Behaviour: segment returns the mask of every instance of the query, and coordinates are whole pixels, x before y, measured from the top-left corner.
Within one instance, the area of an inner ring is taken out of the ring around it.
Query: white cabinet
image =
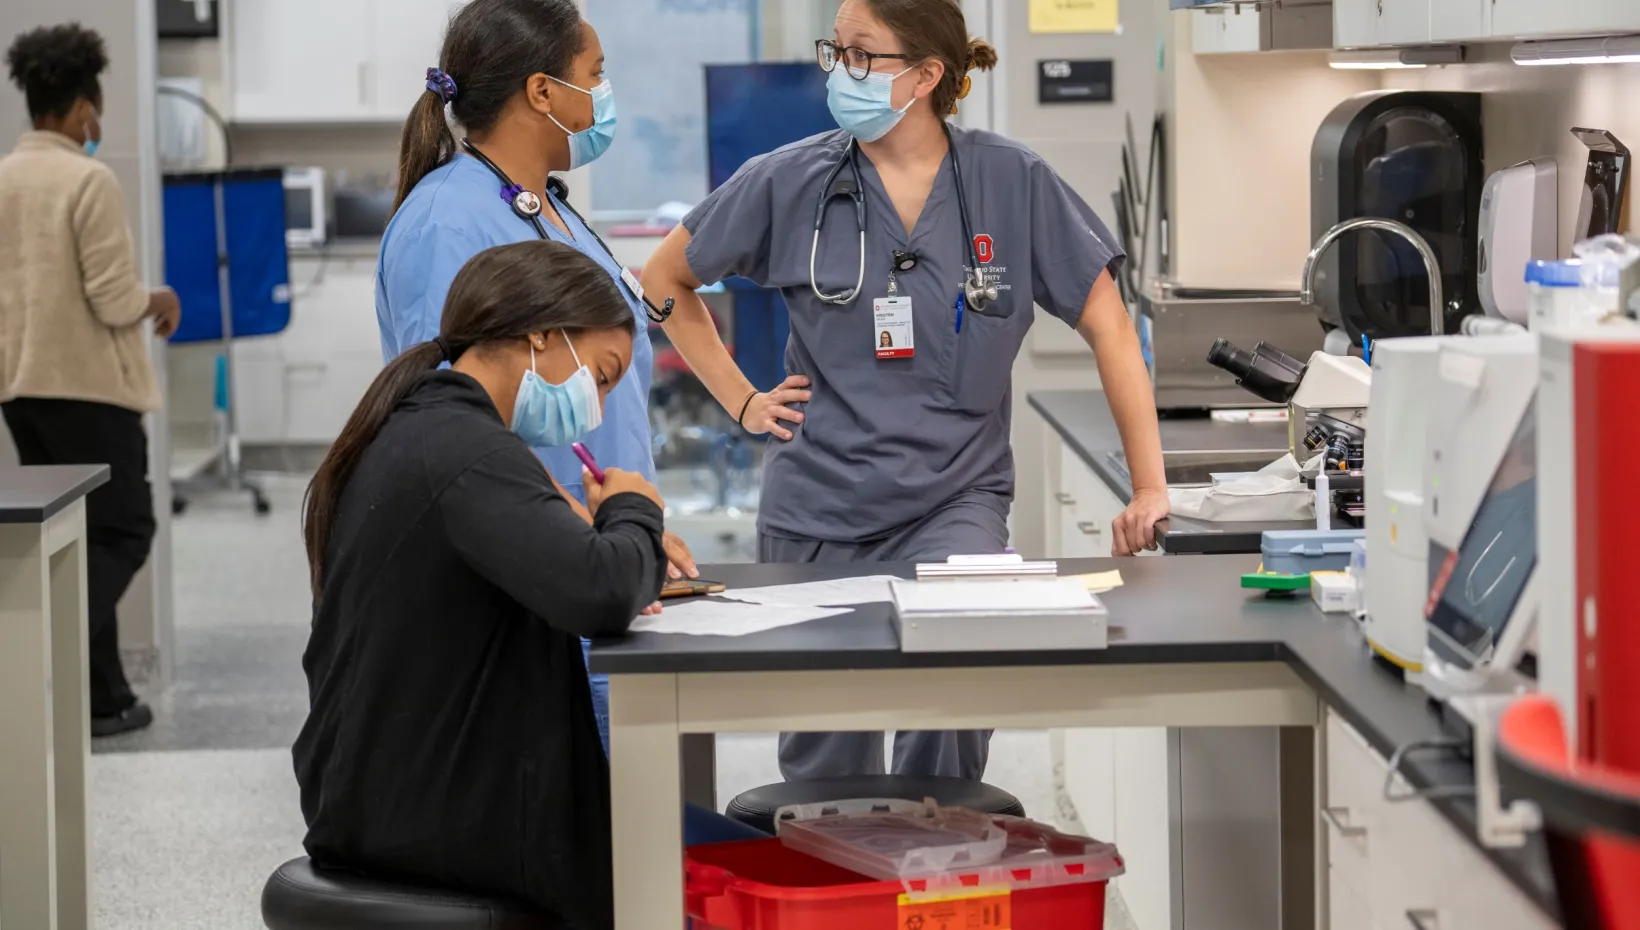
[[[225,72],[230,76],[231,118],[240,123],[397,121],[404,119],[416,97],[425,90],[425,68],[436,64],[446,25],[459,0],[237,0],[226,6]]]
[[[1544,36],[1640,32],[1640,3],[1628,0],[1493,0],[1491,34],[1497,38],[1527,38]]]
[[[1458,834],[1429,803],[1420,800],[1390,801],[1383,796],[1388,764],[1332,710],[1327,711],[1325,792],[1320,813],[1326,826],[1326,856],[1332,930],[1362,930],[1412,926],[1450,930],[1550,930],[1556,925],[1500,874],[1470,840]],[[1410,791],[1408,784],[1396,779],[1396,793]]]
[[[1377,45],[1403,45],[1429,43],[1431,36],[1431,0],[1380,0],[1378,6]]]
[[[1172,832],[1170,821],[1168,731],[1163,728],[1103,728],[1053,731],[1051,735],[1055,766],[1056,788],[1075,810],[1079,828],[1093,838],[1115,843],[1125,859],[1126,874],[1114,880],[1137,928],[1172,926]]]
[[[274,121],[330,121],[368,118],[369,112],[366,83],[372,21],[370,5],[362,0],[237,0],[224,6],[230,38],[224,45],[231,82],[232,119],[241,122]]]
[[[425,92],[425,72],[428,67],[436,66],[449,20],[468,0],[375,0],[376,8],[388,10],[392,15],[376,15],[373,35],[374,55],[369,67],[373,109],[386,118],[403,119],[421,94]]]
[[[1060,443],[1059,485],[1051,500],[1058,506],[1058,551],[1048,553],[1051,557],[1067,558],[1109,557],[1111,553],[1111,524],[1126,506],[1067,444]]]
[[[1380,46],[1426,44],[1431,38],[1431,0],[1335,0],[1333,9],[1334,23],[1334,46],[1340,48],[1367,48]],[[1432,0],[1442,4],[1448,0]]]
[[[1491,0],[1432,0],[1429,11],[1431,40],[1435,42],[1462,42],[1483,40],[1491,35]]]
[[[374,312],[374,258],[330,259],[299,258],[290,262],[293,294],[291,324],[281,333],[234,343],[236,405],[242,441],[254,444],[326,444],[334,440],[382,366],[379,335]]]
[[[1259,9],[1233,7],[1189,11],[1192,28],[1192,50],[1196,55],[1254,52],[1261,51],[1261,13]]]

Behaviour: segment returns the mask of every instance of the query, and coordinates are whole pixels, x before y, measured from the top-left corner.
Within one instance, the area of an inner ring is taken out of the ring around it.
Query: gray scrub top
[[[810,250],[816,206],[825,176],[844,155],[849,136],[841,130],[820,134],[750,161],[683,219],[693,238],[685,254],[695,276],[708,284],[735,275],[781,291],[791,316],[785,370],[811,378],[813,395],[791,441],[770,440],[764,465],[758,530],[773,535],[848,543],[888,537],[966,490],[990,491],[1004,516],[1013,495],[1014,469],[1010,445],[1011,367],[1034,317],[1033,302],[1074,327],[1097,277],[1126,258],[1118,242],[1087,204],[1030,149],[993,133],[952,127],[954,153],[960,160],[972,232],[991,241],[986,274],[999,287],[998,305],[985,315],[967,310],[958,335],[954,305],[970,261],[949,157],[944,161],[913,232],[908,236],[869,157],[858,158],[868,211],[861,294],[845,306],[820,302],[810,288]],[[852,201],[839,197],[828,206],[814,276],[825,294],[852,288],[858,272],[859,238]],[[873,300],[887,295],[894,249],[912,251],[920,258],[916,268],[898,274],[898,296],[912,297],[914,357],[878,360]],[[838,179],[853,178],[845,166]]]

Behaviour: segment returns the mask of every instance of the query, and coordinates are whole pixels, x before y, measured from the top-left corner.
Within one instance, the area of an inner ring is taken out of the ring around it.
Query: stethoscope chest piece
[[[511,193],[511,203],[514,209],[518,214],[527,218],[540,216],[543,208],[542,198],[532,191],[523,188],[519,185],[513,185],[514,189]]]

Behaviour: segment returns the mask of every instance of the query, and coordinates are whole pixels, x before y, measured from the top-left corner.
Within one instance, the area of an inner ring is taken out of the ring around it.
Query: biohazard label
[[[988,891],[912,901],[906,894],[899,895],[898,924],[899,930],[1011,930],[1011,892]]]

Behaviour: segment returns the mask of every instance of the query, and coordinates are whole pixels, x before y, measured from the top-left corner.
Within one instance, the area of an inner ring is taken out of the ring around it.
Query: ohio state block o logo
[[[982,264],[989,264],[993,258],[993,240],[988,234],[980,234],[975,236],[973,241],[977,260]]]

